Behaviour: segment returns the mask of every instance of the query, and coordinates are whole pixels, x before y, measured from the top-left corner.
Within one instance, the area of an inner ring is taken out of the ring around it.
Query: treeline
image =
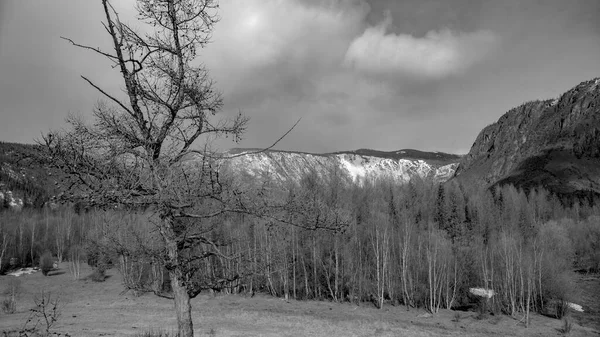
[[[380,308],[386,303],[423,307],[435,312],[441,308],[454,308],[472,304],[477,298],[470,294],[469,289],[475,287],[493,290],[495,294],[490,303],[492,309],[513,315],[519,312],[543,311],[547,304],[557,301],[575,301],[575,293],[571,279],[573,268],[597,272],[600,268],[600,211],[597,206],[576,204],[565,208],[559,200],[543,190],[535,190],[527,194],[510,186],[484,191],[459,185],[454,180],[441,186],[415,180],[402,186],[388,181],[368,182],[360,186],[350,186],[323,181],[318,177],[309,177],[301,182],[299,188],[314,196],[351,212],[351,222],[340,231],[325,232],[268,223],[256,222],[249,233],[238,236],[248,238],[249,262],[263,267],[263,273],[257,273],[246,282],[251,288],[269,291],[273,295],[304,299],[328,299],[338,301],[374,302]]]
[[[397,184],[390,181],[367,181],[361,185],[349,184],[337,173],[324,177],[313,173],[268,197],[295,200],[296,211],[288,207],[260,217],[239,212],[180,224],[184,227],[192,227],[210,239],[188,250],[188,262],[201,271],[193,281],[208,289],[229,292],[265,292],[286,298],[362,302],[371,302],[380,308],[386,304],[423,307],[435,313],[441,308],[458,308],[472,305],[478,300],[468,289],[476,287],[492,290],[495,294],[489,301],[489,309],[511,315],[546,310],[550,303],[576,301],[572,274],[575,269],[587,272],[600,272],[600,210],[598,206],[576,203],[567,207],[543,189],[524,192],[508,186],[485,190],[459,185],[455,180],[442,185],[416,180],[406,184]],[[67,209],[47,210],[0,214],[0,249],[2,270],[9,268],[9,258],[15,264],[34,264],[44,251],[51,251],[59,260],[68,258],[70,251],[84,249],[91,264],[103,263],[117,267],[124,276],[124,286],[137,292],[151,291],[163,295],[168,294],[167,266],[160,265],[162,249],[155,224],[158,219],[150,210],[131,212],[121,210],[95,211],[79,214]],[[320,220],[329,226],[315,226]]]
[[[46,252],[51,252],[58,262],[66,260],[70,250],[76,247],[83,247],[89,244],[88,236],[91,230],[97,226],[97,215],[92,213],[84,214],[75,213],[69,206],[56,209],[45,208],[41,209],[26,208],[21,212],[15,212],[8,210],[0,211],[0,273],[5,272],[9,269],[38,265],[40,256]]]

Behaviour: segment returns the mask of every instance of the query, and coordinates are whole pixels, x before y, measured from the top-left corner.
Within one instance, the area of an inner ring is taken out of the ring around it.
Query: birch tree
[[[8,226],[4,224],[4,219],[0,219],[0,270],[1,272],[3,265],[4,257],[6,253],[8,246],[8,245],[11,240],[10,235],[7,229]]]

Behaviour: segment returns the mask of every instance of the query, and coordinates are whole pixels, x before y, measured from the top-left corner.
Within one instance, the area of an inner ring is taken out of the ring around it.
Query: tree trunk
[[[191,314],[191,306],[189,294],[187,290],[185,276],[182,269],[183,267],[180,263],[179,253],[176,235],[173,229],[173,219],[169,217],[165,217],[161,226],[161,234],[165,243],[168,258],[167,262],[174,299],[174,303],[178,327],[178,337],[193,337],[193,324]]]
[[[35,220],[32,220],[31,225],[31,244],[30,248],[31,260],[31,265],[32,267],[35,266],[34,253],[35,235],[36,224]]]
[[[0,232],[2,235],[2,242],[0,246],[0,269],[2,269],[3,263],[2,265],[3,260],[8,244],[8,233],[6,233]]]
[[[317,277],[317,271],[316,244],[316,239],[314,235],[313,233],[313,236],[313,263],[313,271],[314,291],[314,299],[319,298],[318,290]]]
[[[47,207],[44,211],[45,221],[45,228],[44,243],[44,247],[45,249],[49,249],[50,245],[48,241],[49,235],[49,214]]]
[[[178,327],[178,337],[194,337],[193,328],[193,324],[192,320],[190,298],[179,271],[176,269],[169,272],[174,297],[174,301]]]
[[[19,228],[19,250],[18,252],[20,256],[20,260],[18,262],[20,265],[24,266],[25,262],[25,256],[26,254],[23,241],[24,241],[23,236],[24,238],[23,221],[19,221],[18,230]]]

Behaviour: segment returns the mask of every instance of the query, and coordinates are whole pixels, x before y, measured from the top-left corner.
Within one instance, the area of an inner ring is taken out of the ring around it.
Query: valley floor
[[[305,301],[286,301],[268,296],[258,295],[252,298],[234,295],[212,296],[207,294],[194,299],[192,304],[196,336],[435,336],[561,336],[562,321],[538,315],[531,315],[531,325],[526,328],[519,320],[504,316],[492,316],[483,320],[477,320],[474,312],[461,312],[459,321],[455,322],[455,311],[444,310],[432,317],[423,310],[408,310],[404,307],[386,306],[381,311],[367,304],[360,306],[327,302]],[[18,277],[21,282],[22,292],[17,304],[17,313],[11,315],[0,313],[0,333],[20,328],[29,316],[29,310],[33,305],[33,296],[42,289],[61,296],[62,313],[53,331],[68,333],[72,336],[133,336],[152,329],[170,332],[176,327],[172,301],[149,294],[137,298],[130,293],[122,294],[123,289],[118,272],[113,269],[108,271],[108,279],[101,283],[84,280],[74,281],[65,266],[45,277],[39,272]],[[584,325],[574,324],[570,336],[600,336],[598,330],[600,315],[575,316],[576,321]],[[600,288],[600,279],[587,277],[583,288],[593,291]],[[13,276],[0,276],[0,291],[4,289]],[[92,270],[87,266],[81,270],[83,276],[88,275]],[[597,306],[599,301],[596,297],[591,303]]]

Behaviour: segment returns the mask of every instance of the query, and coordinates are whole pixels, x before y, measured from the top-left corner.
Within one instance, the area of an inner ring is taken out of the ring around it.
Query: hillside
[[[49,178],[55,172],[50,169],[49,160],[42,146],[37,145],[23,144],[0,142],[0,203],[5,207],[20,207],[24,206],[37,207],[41,207],[54,193],[54,180]]]
[[[495,123],[484,128],[477,137],[470,151],[460,162],[455,174],[459,180],[487,186],[510,184],[528,190],[538,186],[542,186],[564,199],[590,199],[600,197],[600,78],[581,83],[556,99],[529,102],[507,112]]]

